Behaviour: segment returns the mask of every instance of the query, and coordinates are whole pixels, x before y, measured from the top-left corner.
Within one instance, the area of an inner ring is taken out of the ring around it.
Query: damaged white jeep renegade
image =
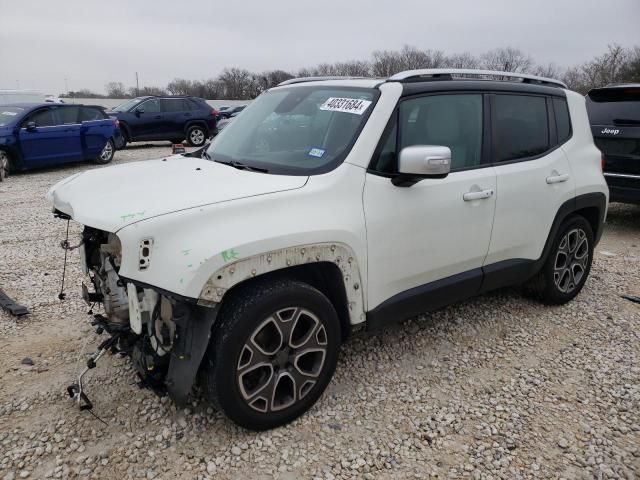
[[[594,247],[601,236],[608,198],[599,152],[594,146],[583,97],[556,80],[497,72],[447,70],[406,71],[387,79],[295,79],[263,93],[207,147],[196,153],[87,171],[59,182],[47,194],[57,216],[85,225],[81,241],[82,258],[92,286],[83,290],[86,301],[103,303],[105,315],[97,315],[93,322],[111,335],[109,346],[129,354],[145,384],[169,395],[178,405],[184,404],[196,384],[234,423],[258,431],[285,424],[309,409],[325,390],[335,370],[341,343],[355,327],[377,328],[503,286],[525,284],[547,303],[561,304],[578,295],[589,275]]]

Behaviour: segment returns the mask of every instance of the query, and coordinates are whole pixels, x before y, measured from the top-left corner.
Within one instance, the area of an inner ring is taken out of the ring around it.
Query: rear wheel
[[[187,131],[187,140],[190,146],[199,147],[205,144],[207,136],[204,128],[200,126],[191,126]]]
[[[233,421],[243,427],[254,430],[262,430],[284,425],[306,412],[320,397],[333,375],[337,362],[340,344],[340,330],[338,316],[332,304],[322,293],[305,283],[286,279],[255,283],[230,293],[231,297],[223,302],[212,341],[207,354],[204,371],[205,389],[208,396]]]
[[[540,272],[530,281],[529,288],[547,304],[563,304],[574,298],[582,289],[589,274],[593,257],[594,237],[591,225],[583,216],[573,216],[563,223],[554,241],[550,252]]]
[[[114,156],[115,148],[113,140],[109,139],[105,145],[100,155],[95,159],[95,163],[100,164],[107,164],[111,162]]]
[[[4,151],[0,149],[0,182],[4,180],[9,174],[9,158],[8,154]]]

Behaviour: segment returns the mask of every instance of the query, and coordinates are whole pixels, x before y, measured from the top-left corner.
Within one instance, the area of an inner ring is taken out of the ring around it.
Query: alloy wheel
[[[205,135],[203,130],[199,129],[193,129],[190,134],[189,139],[191,144],[196,146],[200,145],[204,142],[205,138]]]
[[[260,323],[251,334],[241,350],[236,371],[236,378],[241,395],[248,406],[257,411],[266,413],[284,410],[304,398],[314,387],[323,368],[327,354],[327,334],[324,326],[317,316],[307,309],[299,307],[290,307],[276,312]]]
[[[571,230],[565,234],[559,244],[555,259],[554,268],[554,281],[558,290],[563,293],[571,293],[580,283],[588,267],[589,255],[589,245],[586,233],[580,228],[576,228]]]
[[[112,142],[108,141],[105,146],[100,156],[101,161],[105,162],[109,161],[113,153],[113,149]]]
[[[2,151],[0,151],[0,181],[3,181],[8,175],[8,170],[9,166],[8,161],[8,157],[6,153]]]

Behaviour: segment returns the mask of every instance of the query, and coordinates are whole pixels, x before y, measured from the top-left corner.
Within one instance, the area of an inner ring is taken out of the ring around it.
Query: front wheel
[[[233,421],[243,427],[253,430],[263,430],[283,425],[302,415],[316,402],[327,386],[335,370],[341,341],[339,320],[333,305],[322,293],[307,284],[292,280],[275,280],[267,282],[258,282],[230,293],[230,298],[223,301],[215,332],[205,360],[204,377],[206,395]]]
[[[541,270],[531,282],[529,286],[546,304],[563,304],[574,298],[582,289],[589,274],[593,258],[594,240],[593,231],[588,221],[583,216],[573,216],[564,222],[553,242],[551,250]]]
[[[190,146],[197,147],[203,146],[207,138],[206,132],[203,127],[199,126],[193,126],[188,129],[187,134],[187,139]]]
[[[96,158],[95,163],[100,164],[107,164],[111,162],[114,156],[115,148],[113,140],[109,139],[105,145],[100,155]]]
[[[9,159],[8,155],[5,151],[1,150],[0,151],[0,182],[1,182],[5,179],[6,179],[9,174]]]

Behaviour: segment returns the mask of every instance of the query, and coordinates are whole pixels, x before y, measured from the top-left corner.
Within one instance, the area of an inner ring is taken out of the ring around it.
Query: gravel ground
[[[344,345],[337,372],[326,393],[310,412],[286,427],[258,434],[242,430],[198,400],[187,409],[178,411],[168,400],[140,388],[126,358],[106,357],[88,377],[88,390],[101,421],[75,407],[64,391],[77,371],[80,351],[95,348],[99,340],[88,324],[87,308],[77,294],[82,280],[77,252],[71,252],[66,301],[58,301],[63,254],[59,246],[66,224],[52,216],[43,194],[58,179],[94,166],[81,165],[14,176],[0,185],[3,212],[0,222],[0,286],[14,298],[28,306],[32,314],[18,320],[0,311],[0,478],[123,478],[169,479],[246,478],[474,478],[629,478],[640,478],[640,306],[619,297],[625,293],[640,295],[640,207],[612,204],[604,237],[597,249],[591,276],[582,293],[567,306],[548,308],[525,298],[516,290],[504,290],[397,325],[375,335],[356,335]],[[115,164],[169,154],[167,145],[132,146],[116,155]],[[72,235],[80,231],[72,224]]]

